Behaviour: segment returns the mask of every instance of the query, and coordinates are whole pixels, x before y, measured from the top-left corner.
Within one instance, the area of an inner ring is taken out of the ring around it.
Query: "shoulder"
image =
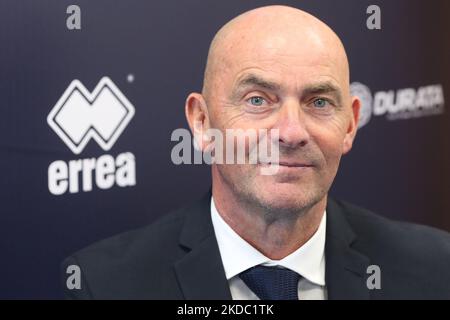
[[[370,264],[380,266],[385,292],[390,293],[392,297],[404,296],[413,297],[450,297],[450,292],[447,286],[450,281],[450,234],[446,232],[432,227],[410,223],[391,220],[376,214],[368,210],[343,201],[335,201],[340,208],[356,236],[352,247],[370,259]]]
[[[82,290],[68,292],[64,284],[66,297],[87,299],[94,298],[107,299],[120,297],[125,299],[134,298],[152,298],[151,294],[155,292],[154,288],[169,288],[171,284],[176,286],[176,280],[172,271],[173,263],[185,254],[184,250],[178,245],[179,235],[183,225],[186,211],[181,209],[167,214],[153,223],[141,228],[125,232],[100,241],[74,253],[62,263],[63,280],[66,279],[65,271],[69,265],[75,265],[79,267],[82,279]],[[167,290],[167,298],[174,299],[173,290]],[[164,290],[160,290],[157,298],[164,298]],[[117,294],[118,290],[124,293],[124,295]]]
[[[405,222],[397,221],[386,218],[367,209],[355,205],[345,201],[334,200],[338,206],[340,206],[353,230],[361,241],[370,242],[377,246],[381,243],[390,244],[384,249],[393,248],[414,249],[414,252],[431,251],[440,251],[450,253],[450,233],[428,226]]]
[[[95,256],[97,260],[101,257],[112,259],[125,259],[142,250],[159,250],[170,245],[178,240],[176,236],[181,228],[184,221],[184,212],[180,210],[168,213],[154,222],[143,227],[136,229],[127,231],[99,241],[75,253],[74,256],[82,256],[87,258],[89,256]]]

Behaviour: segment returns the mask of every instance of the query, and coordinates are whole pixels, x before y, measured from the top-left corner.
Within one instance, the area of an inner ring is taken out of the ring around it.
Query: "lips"
[[[287,167],[313,167],[313,165],[308,163],[292,162],[285,161],[281,161],[277,163],[267,162],[269,163],[260,163],[263,165],[277,165]]]
[[[313,167],[311,166],[313,165],[304,163],[288,162],[279,162],[280,167],[281,166],[292,167]]]

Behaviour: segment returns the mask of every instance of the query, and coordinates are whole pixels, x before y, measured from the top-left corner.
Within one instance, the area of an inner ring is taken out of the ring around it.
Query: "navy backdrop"
[[[353,89],[363,96],[365,115],[371,119],[360,129],[352,152],[343,158],[340,170],[331,191],[333,196],[359,204],[391,218],[422,223],[450,231],[450,118],[443,101],[450,101],[450,7],[447,1],[384,0],[322,1],[219,1],[181,0],[147,1],[130,0],[106,1],[2,0],[0,4],[0,169],[0,298],[61,298],[59,264],[65,256],[95,241],[153,221],[168,211],[202,195],[210,186],[209,168],[205,165],[174,165],[171,161],[171,134],[174,129],[186,127],[183,107],[188,92],[201,90],[203,70],[209,43],[217,29],[231,18],[246,10],[267,4],[282,3],[303,9],[317,16],[331,26],[342,39],[348,51]],[[96,87],[117,112],[115,118],[106,119],[109,111],[97,107],[98,115],[90,114],[85,107],[95,100],[88,96]],[[91,159],[107,167],[96,171],[110,173],[111,180],[78,171],[79,159]],[[77,4],[81,10],[81,30],[69,30],[66,25],[67,6]],[[381,8],[381,30],[368,30],[366,7],[375,3]],[[65,140],[62,135],[94,135],[83,148],[77,139]],[[78,101],[74,95],[60,99],[71,84],[78,88]],[[120,168],[126,161],[126,184],[120,184]],[[74,171],[69,178],[70,189],[64,188],[65,169]],[[49,119],[49,113],[63,110],[66,115]],[[110,79],[105,87],[97,87],[103,77]],[[57,195],[49,184],[58,184]],[[392,111],[380,114],[382,106]],[[94,177],[89,189],[89,176]],[[401,103],[407,111],[399,110]]]

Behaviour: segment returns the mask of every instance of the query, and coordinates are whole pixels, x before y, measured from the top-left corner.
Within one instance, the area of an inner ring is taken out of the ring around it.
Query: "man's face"
[[[333,55],[333,48],[328,48],[322,44],[307,46],[300,44],[289,44],[280,36],[255,45],[235,46],[231,57],[218,68],[213,86],[206,98],[210,127],[221,129],[225,136],[225,129],[279,129],[279,171],[272,175],[263,175],[260,170],[263,164],[217,164],[213,170],[233,191],[240,198],[271,210],[296,210],[313,205],[322,199],[328,191],[336,174],[341,156],[350,150],[358,117],[359,104],[349,97],[348,78],[344,66],[339,65],[340,60]]]

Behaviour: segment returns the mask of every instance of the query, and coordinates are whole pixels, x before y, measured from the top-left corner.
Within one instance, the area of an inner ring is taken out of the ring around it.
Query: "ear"
[[[205,150],[206,146],[210,143],[208,137],[206,133],[210,126],[207,105],[203,96],[199,93],[191,93],[187,98],[185,104],[185,114],[191,131],[194,137],[196,144],[201,151]]]
[[[356,96],[351,98],[351,115],[349,123],[346,134],[344,138],[343,147],[343,154],[347,153],[351,150],[353,142],[355,138],[357,131],[359,120],[359,115],[360,111],[361,103],[358,97],[357,98]]]

